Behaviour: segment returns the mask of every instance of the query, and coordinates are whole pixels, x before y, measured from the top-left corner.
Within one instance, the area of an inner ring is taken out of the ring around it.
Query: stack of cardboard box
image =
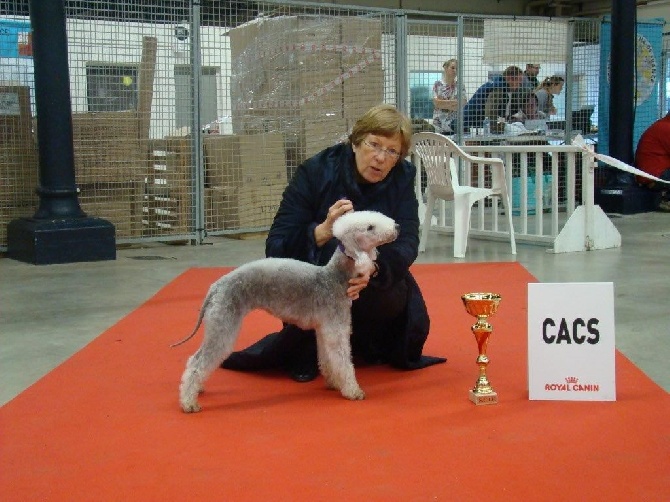
[[[237,134],[250,134],[269,131],[282,132],[285,137],[289,178],[299,163],[320,150],[343,139],[355,120],[370,107],[383,101],[384,77],[382,68],[380,20],[366,18],[325,16],[284,16],[273,18],[261,18],[230,30],[233,73],[232,79],[233,129]]]
[[[170,136],[160,140],[150,140],[149,145],[149,167],[146,179],[146,192],[143,202],[142,215],[143,235],[150,236],[184,234],[191,232],[193,216],[193,168],[192,139],[188,136]]]
[[[208,231],[266,227],[270,225],[276,212],[287,181],[286,164],[283,135],[279,133],[262,133],[251,135],[209,135],[204,137],[205,191],[205,223]]]
[[[30,92],[28,87],[15,85],[0,86],[0,245],[7,245],[7,225],[11,220],[22,217],[31,217],[35,212],[38,200],[35,190],[38,186],[39,170],[36,143],[32,128],[30,104]]]

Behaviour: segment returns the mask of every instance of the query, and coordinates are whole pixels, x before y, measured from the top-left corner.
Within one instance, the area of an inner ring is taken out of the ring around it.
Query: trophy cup
[[[486,374],[486,370],[489,360],[486,352],[489,338],[494,328],[487,322],[487,318],[495,314],[501,299],[500,295],[493,293],[467,293],[461,297],[467,312],[471,315],[477,317],[477,321],[471,328],[478,345],[479,354],[476,361],[479,368],[479,376],[473,389],[469,390],[469,398],[474,404],[479,405],[497,404],[498,400],[497,394],[492,388]]]

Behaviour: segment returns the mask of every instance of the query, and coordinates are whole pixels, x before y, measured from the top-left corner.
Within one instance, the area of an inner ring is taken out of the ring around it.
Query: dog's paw
[[[182,410],[186,413],[196,413],[201,411],[201,408],[197,402],[195,402],[190,404],[184,403],[181,404]]]
[[[352,400],[361,400],[365,399],[365,395],[364,391],[360,388],[354,388],[356,389],[346,390],[342,390],[342,395],[346,398]]]

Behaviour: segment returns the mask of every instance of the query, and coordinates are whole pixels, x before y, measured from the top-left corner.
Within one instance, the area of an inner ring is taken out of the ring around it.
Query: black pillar
[[[8,257],[36,264],[65,263],[116,259],[115,227],[108,221],[86,215],[79,205],[75,181],[71,103],[64,4],[63,0],[30,0],[30,15],[33,49],[35,84],[35,97],[38,127],[39,183],[37,190],[40,199],[38,209],[32,218],[22,218],[11,222],[8,226]]]
[[[636,2],[628,0],[613,0],[612,4],[610,96],[609,111],[609,155],[630,165],[634,163],[633,143],[635,74],[636,46]]]
[[[636,32],[636,2],[629,0],[612,0],[610,69],[609,134],[609,155],[630,165],[634,165],[633,136],[635,110]],[[595,201],[605,212],[627,214],[652,210],[652,199],[649,191],[638,186],[634,175],[612,168],[608,168],[606,185],[597,188],[594,195]],[[600,72],[607,71],[604,67]]]

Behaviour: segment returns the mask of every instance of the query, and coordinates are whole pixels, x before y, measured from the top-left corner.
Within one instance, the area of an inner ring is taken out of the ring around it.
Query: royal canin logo
[[[573,376],[565,377],[565,383],[545,383],[545,391],[574,392],[599,392],[599,384],[580,384],[578,378]]]

